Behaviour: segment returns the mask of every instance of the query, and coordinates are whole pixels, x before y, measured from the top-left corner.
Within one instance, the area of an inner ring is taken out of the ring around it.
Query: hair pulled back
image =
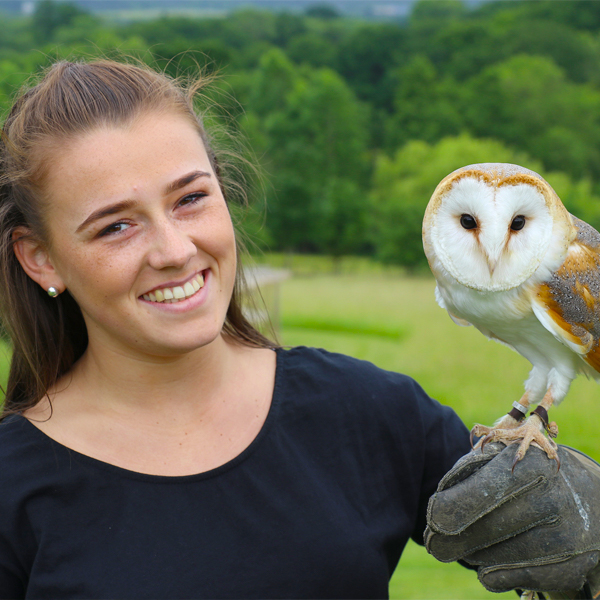
[[[218,177],[226,199],[230,191],[240,187],[240,183],[227,178],[224,160],[218,159],[199,115],[194,111],[194,99],[208,79],[202,78],[187,86],[144,65],[135,65],[107,60],[97,60],[90,62],[59,62],[50,67],[35,86],[21,93],[4,122],[0,144],[0,317],[12,343],[12,357],[1,419],[12,413],[20,413],[36,404],[56,382],[83,355],[88,343],[86,326],[80,308],[66,289],[58,298],[52,298],[24,272],[13,251],[15,228],[26,228],[30,236],[51,248],[51,242],[44,218],[44,178],[52,166],[52,153],[63,143],[103,126],[125,126],[144,113],[163,112],[182,114],[195,126],[204,143],[213,168]],[[260,347],[275,347],[274,343],[257,331],[243,315],[241,308],[243,278],[239,260],[235,283],[223,331],[242,344]]]

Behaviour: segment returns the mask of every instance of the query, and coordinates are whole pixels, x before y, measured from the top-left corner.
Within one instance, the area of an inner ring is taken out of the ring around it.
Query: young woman
[[[56,598],[385,597],[390,576],[410,535],[422,540],[427,500],[442,475],[468,447],[466,428],[451,411],[433,402],[409,379],[345,357],[305,348],[283,350],[254,330],[241,313],[236,240],[226,200],[228,182],[193,105],[193,94],[152,69],[100,60],[89,64],[61,62],[50,68],[38,84],[18,98],[2,129],[0,214],[2,316],[14,348],[0,435],[0,598]]]
[[[193,92],[151,69],[101,60],[90,64],[59,62],[16,101],[3,126],[0,162],[0,298],[4,325],[12,340],[13,354],[0,432],[0,598],[383,598],[402,549],[411,536],[422,544],[427,502],[444,473],[469,449],[468,432],[453,411],[429,399],[413,380],[354,359],[309,348],[282,349],[252,328],[241,312],[236,240],[227,204],[228,181],[199,117],[193,111]]]

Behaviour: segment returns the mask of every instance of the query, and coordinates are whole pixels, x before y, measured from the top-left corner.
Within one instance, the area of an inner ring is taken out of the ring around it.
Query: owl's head
[[[526,281],[540,266],[555,268],[563,262],[572,236],[573,225],[569,214],[550,185],[536,173],[516,165],[497,163],[469,165],[451,173],[437,186],[427,207],[423,227],[424,249],[434,273],[442,268],[462,285],[481,291],[499,291],[511,289]]]

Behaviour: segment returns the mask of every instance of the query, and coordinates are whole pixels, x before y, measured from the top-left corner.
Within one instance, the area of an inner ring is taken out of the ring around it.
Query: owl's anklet
[[[549,436],[553,438],[557,435],[558,431],[555,423],[550,424],[548,418],[548,412],[543,406],[539,405],[532,411],[531,415],[536,414],[541,420],[545,429]]]
[[[514,407],[507,414],[515,419],[515,420],[520,421],[524,418],[528,410],[526,406],[517,401],[514,401],[512,406]]]

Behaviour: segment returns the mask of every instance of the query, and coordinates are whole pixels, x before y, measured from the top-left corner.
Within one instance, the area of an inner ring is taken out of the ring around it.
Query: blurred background
[[[131,56],[174,74],[195,77],[199,68],[218,77],[199,105],[216,143],[240,154],[259,171],[241,165],[249,190],[249,207],[231,207],[254,258],[247,263],[249,280],[263,282],[263,295],[282,344],[307,344],[349,354],[415,377],[433,397],[454,407],[469,428],[476,422],[491,424],[520,397],[529,366],[524,359],[469,328],[456,327],[434,301],[434,286],[420,243],[423,211],[437,183],[453,169],[475,162],[513,162],[535,170],[548,180],[571,212],[600,229],[600,1],[331,0],[327,3],[305,0],[97,0],[70,2],[50,0],[0,0],[0,109],[4,117],[16,91],[45,66],[61,58]],[[436,563],[421,547],[409,545],[389,587],[392,598],[492,598],[464,568]],[[561,432],[559,440],[600,459],[595,417],[600,417],[600,393],[594,383],[577,379],[563,405],[552,412]],[[264,323],[264,310],[254,310],[257,320]],[[10,350],[5,343],[4,373]]]

